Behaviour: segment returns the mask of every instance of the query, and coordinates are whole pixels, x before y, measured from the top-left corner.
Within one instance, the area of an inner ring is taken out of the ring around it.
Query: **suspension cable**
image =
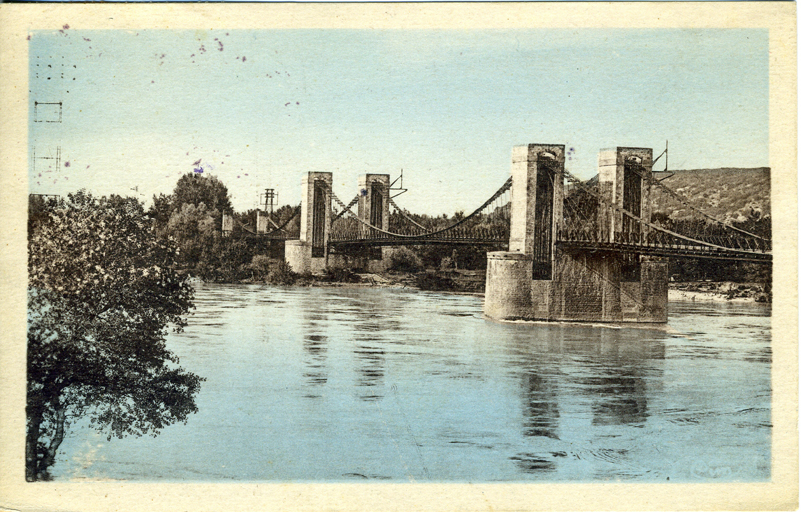
[[[273,234],[283,229],[300,213],[301,209],[301,203],[295,209],[294,213],[283,223],[275,229],[269,233],[265,233],[265,236]]]
[[[272,220],[270,215],[267,215],[266,217],[269,223],[273,225],[276,229],[280,229],[277,223]]]
[[[633,167],[630,167],[633,171],[641,177],[656,185],[665,191],[675,199],[691,210],[695,211],[705,217],[726,227],[752,237],[758,238],[769,243],[770,240],[764,238],[758,235],[734,226],[711,215],[690,204],[686,198],[684,198],[672,189],[646,172],[641,172],[637,169]]]
[[[626,210],[610,203],[599,194],[585,187],[584,183],[579,179],[571,174],[566,169],[561,171],[566,176],[568,180],[576,184],[608,206],[642,224],[650,227],[656,230],[684,240],[713,248],[730,252],[735,252],[753,255],[754,251],[750,251],[739,249],[730,248],[706,242],[688,237],[646,221]]]
[[[396,211],[398,211],[402,217],[416,226],[422,229],[427,232],[431,232],[431,229],[425,227],[415,221],[409,216],[405,212],[404,210],[397,205],[391,196],[389,199],[389,204],[395,207]]]
[[[357,194],[350,202],[347,206],[346,208],[335,214],[331,221],[332,223],[344,215],[345,212],[352,207],[357,203],[358,203],[359,198],[359,194]]]
[[[579,206],[573,202],[576,199],[565,196],[564,202],[568,213],[573,213],[577,214],[581,218],[578,220],[582,220],[589,226],[593,224],[594,220],[589,218],[588,216],[584,214]]]
[[[231,217],[236,224],[243,229],[248,232],[252,234],[256,234],[256,232],[254,231],[248,226],[237,219],[232,215]]]
[[[469,215],[447,227],[436,231],[426,233],[422,235],[404,235],[388,231],[374,226],[361,219],[355,214],[331,191],[332,197],[342,208],[352,215],[359,222],[364,225],[381,233],[400,238],[411,239],[424,237],[428,237],[448,231],[464,223],[480,213],[493,202],[511,187],[513,177],[509,177],[507,180],[495,194],[483,204]]]

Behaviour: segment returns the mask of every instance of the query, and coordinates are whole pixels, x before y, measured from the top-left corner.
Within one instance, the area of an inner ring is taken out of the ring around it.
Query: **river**
[[[755,304],[671,302],[668,331],[594,326],[502,324],[483,319],[481,297],[388,288],[312,288],[198,284],[195,311],[184,333],[170,336],[168,343],[184,368],[207,378],[196,400],[200,411],[183,424],[167,427],[159,436],[107,440],[82,422],[73,426],[52,471],[55,480],[370,482],[565,482],[610,481],[662,482],[769,481],[771,454],[771,359],[770,306]]]

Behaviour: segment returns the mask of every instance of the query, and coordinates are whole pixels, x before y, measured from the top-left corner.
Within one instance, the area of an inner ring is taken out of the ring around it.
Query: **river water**
[[[198,285],[195,312],[183,334],[171,336],[168,343],[186,369],[207,378],[197,399],[199,411],[185,424],[169,426],[158,436],[107,440],[80,422],[62,445],[53,473],[56,480],[209,481],[453,482],[638,481],[643,482],[770,481],[771,403],[770,306],[751,304],[671,302],[669,331],[594,326],[501,324],[483,319],[481,297],[385,288],[285,288],[256,285]]]

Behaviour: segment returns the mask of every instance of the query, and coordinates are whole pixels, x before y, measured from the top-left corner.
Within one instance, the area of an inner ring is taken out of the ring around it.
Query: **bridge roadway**
[[[584,240],[556,240],[556,246],[566,251],[607,252],[648,255],[662,257],[713,259],[762,263],[772,263],[772,253],[767,251],[751,250],[729,248],[723,249],[702,245],[641,241],[643,242],[607,242]],[[383,235],[344,240],[330,240],[329,247],[335,252],[351,252],[361,247],[422,245],[508,246],[508,236],[504,238],[478,238],[466,236],[449,236],[445,234],[435,237],[392,237]]]
[[[730,248],[723,249],[703,245],[657,242],[653,241],[605,242],[595,240],[569,239],[558,239],[555,243],[561,249],[572,252],[604,252],[648,255],[660,257],[713,259],[762,263],[772,263],[772,255],[770,251],[751,250]],[[476,237],[463,234],[446,232],[431,236],[394,237],[382,234],[351,239],[329,240],[329,246],[333,252],[350,253],[361,248],[387,246],[426,245],[446,245],[496,247],[508,247],[508,234],[500,237]],[[257,234],[248,232],[252,236],[277,240],[289,240],[298,238],[283,233]]]
[[[453,237],[431,238],[422,237],[402,238],[366,238],[362,239],[329,241],[329,247],[335,250],[338,249],[365,247],[388,246],[425,245],[451,245],[474,246],[508,246],[508,237],[505,239],[480,239],[465,237]]]
[[[556,246],[568,251],[605,252],[624,253],[676,258],[713,259],[767,263],[772,262],[772,254],[768,252],[752,251],[732,249],[721,249],[700,245],[688,245],[653,243],[633,243],[603,242],[572,240],[556,241]]]

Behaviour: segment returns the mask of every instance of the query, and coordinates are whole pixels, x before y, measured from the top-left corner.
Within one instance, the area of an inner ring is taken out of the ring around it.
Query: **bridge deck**
[[[555,242],[562,250],[573,251],[608,252],[649,255],[663,257],[730,260],[766,263],[772,261],[772,253],[765,251],[752,251],[733,249],[727,250],[701,245],[639,242],[631,242],[627,243],[572,240],[559,240]],[[508,239],[498,239],[459,237],[441,237],[427,237],[400,238],[392,237],[372,237],[347,240],[331,240],[328,245],[334,250],[352,251],[361,247],[419,245],[458,245],[481,246],[508,246]]]
[[[564,250],[573,251],[606,252],[637,254],[677,258],[714,259],[759,262],[763,263],[772,261],[772,254],[768,252],[737,250],[724,250],[702,245],[692,245],[649,243],[621,243],[586,241],[557,241],[557,245]]]
[[[380,238],[367,238],[348,240],[333,240],[329,241],[329,246],[333,248],[343,248],[364,247],[387,246],[424,245],[458,245],[481,246],[489,246],[508,245],[508,237],[505,239],[481,239],[462,237],[449,237],[427,238],[423,237],[405,238]]]

